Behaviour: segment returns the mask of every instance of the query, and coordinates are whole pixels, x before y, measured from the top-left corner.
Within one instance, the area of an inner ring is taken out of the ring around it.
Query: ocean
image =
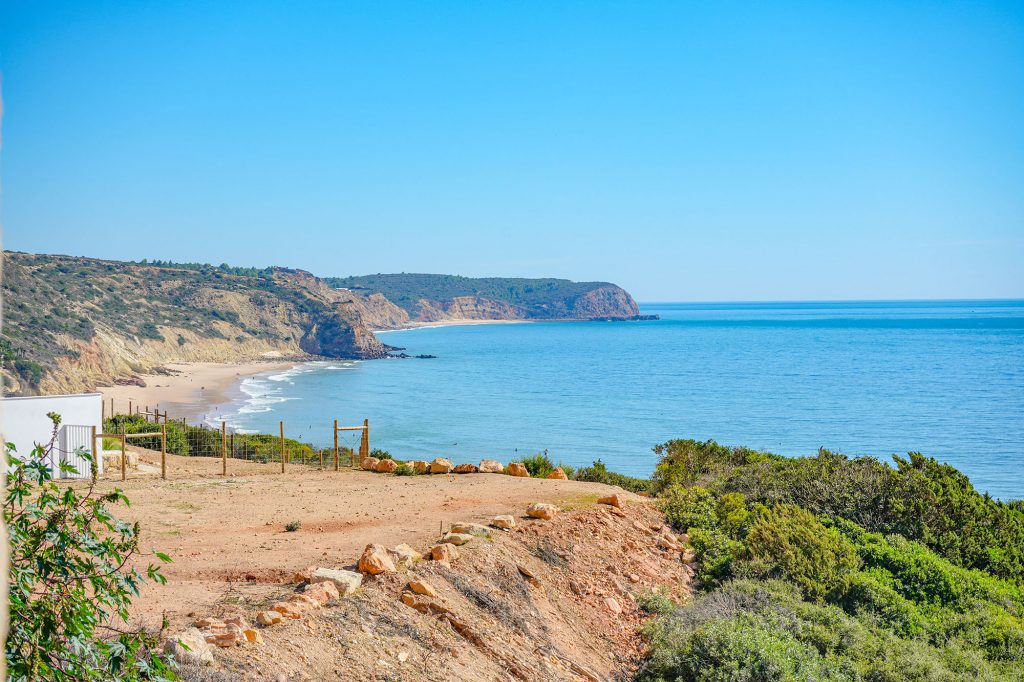
[[[744,303],[661,303],[641,305],[642,313],[662,316],[657,322],[546,322],[435,327],[381,333],[387,343],[437,358],[317,362],[244,380],[237,400],[209,420],[225,419],[237,429],[275,433],[284,419],[286,435],[324,446],[331,441],[331,423],[354,424],[370,419],[372,444],[402,459],[448,456],[457,463],[495,457],[503,461],[546,450],[553,461],[579,466],[601,458],[610,469],[635,476],[649,476],[658,460],[651,447],[673,438],[713,439],[723,444],[748,446],[790,456],[814,454],[820,446],[851,455],[889,456],[915,450],[949,463],[968,474],[976,487],[1002,499],[1024,499],[1024,300]],[[342,442],[353,446],[359,437],[352,432]]]

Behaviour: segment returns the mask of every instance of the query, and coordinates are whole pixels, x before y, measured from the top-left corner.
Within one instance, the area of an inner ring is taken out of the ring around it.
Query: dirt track
[[[447,475],[403,477],[348,470],[333,472],[291,464],[284,475],[278,466],[228,460],[229,476],[222,476],[220,459],[168,456],[169,480],[161,481],[157,475],[159,456],[141,450],[142,473],[132,470],[123,484],[115,471],[99,483],[100,489],[124,488],[132,507],[120,510],[120,517],[142,523],[144,548],[168,552],[174,561],[163,570],[169,581],[166,586],[146,586],[136,609],[146,626],[157,627],[164,613],[175,626],[189,621],[189,614],[210,612],[224,602],[259,601],[291,579],[292,574],[312,566],[353,567],[365,545],[373,541],[392,546],[405,542],[422,550],[437,539],[440,527],[455,521],[487,521],[498,513],[521,513],[531,501],[552,501],[565,508],[592,503],[598,496],[619,490],[602,484],[518,478],[491,474]],[[284,525],[295,520],[302,524],[297,532],[287,532]]]

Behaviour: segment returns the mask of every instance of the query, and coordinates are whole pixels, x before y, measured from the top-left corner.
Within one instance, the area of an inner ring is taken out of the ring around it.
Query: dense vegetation
[[[918,454],[894,458],[894,467],[871,458],[852,459],[823,450],[815,457],[790,459],[742,448],[726,448],[715,443],[678,440],[657,447],[661,458],[653,483],[672,526],[687,534],[698,561],[701,590],[692,603],[679,608],[658,601],[659,615],[647,625],[652,655],[639,676],[646,680],[1020,680],[1024,671],[1024,511],[1018,503],[1001,503],[977,492],[959,471]]]
[[[540,279],[510,278],[473,278],[451,275],[402,273],[324,278],[329,285],[369,293],[381,293],[392,302],[414,315],[419,300],[445,301],[462,296],[477,296],[507,303],[523,308],[529,317],[544,318],[566,317],[572,306],[572,302],[581,295],[599,287],[616,287],[607,282],[573,282],[568,280],[548,278]]]
[[[177,677],[159,652],[157,634],[126,630],[131,600],[139,594],[139,585],[146,580],[164,582],[158,565],[171,559],[154,551],[154,561],[141,573],[130,566],[139,555],[139,526],[118,521],[110,507],[129,502],[119,489],[101,495],[91,487],[59,486],[53,479],[50,463],[53,441],[47,446],[39,446],[31,453],[15,453],[12,445],[6,445],[6,492],[3,515],[9,538],[8,604],[10,629],[5,645],[8,680],[157,680]],[[71,465],[60,463],[61,471],[73,472]],[[55,438],[59,416],[53,414]]]
[[[187,425],[180,422],[169,421],[166,425],[166,451],[171,454],[186,456],[220,457],[222,453],[222,436],[219,430],[200,425]],[[272,434],[236,434],[231,434],[226,442],[229,456],[263,462],[279,461],[280,447],[280,437]],[[103,427],[105,433],[148,433],[159,430],[159,426],[147,421],[143,415],[115,415],[104,420]],[[314,457],[315,451],[310,445],[291,438],[285,438],[285,449],[291,461],[308,461]],[[131,445],[158,451],[160,447],[160,437],[131,438]]]

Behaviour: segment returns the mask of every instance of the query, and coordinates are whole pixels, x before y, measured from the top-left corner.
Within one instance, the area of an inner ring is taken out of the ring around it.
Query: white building
[[[92,428],[96,427],[96,433],[102,433],[102,396],[98,393],[84,394],[0,398],[0,430],[5,442],[13,443],[20,458],[28,457],[37,443],[48,444],[52,435],[53,425],[47,414],[51,412],[61,415],[61,422],[51,456],[51,464],[55,477],[60,475],[57,462],[65,462],[75,466],[79,473],[76,477],[87,478],[92,474],[88,461],[76,454],[81,449],[92,452]],[[103,463],[101,455],[96,462],[102,474]]]

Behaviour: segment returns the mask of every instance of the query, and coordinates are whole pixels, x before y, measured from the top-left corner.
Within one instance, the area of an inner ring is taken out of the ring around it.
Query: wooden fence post
[[[121,436],[121,480],[124,481],[126,480],[126,437],[123,429]]]
[[[285,473],[285,445],[284,426],[283,421],[280,421],[280,453],[281,469],[281,473]]]
[[[337,471],[339,470],[339,460],[338,437],[338,421],[336,418],[334,421],[334,432],[333,436],[334,442],[334,447],[333,451],[334,457],[334,470]]]
[[[370,453],[369,438],[369,428],[368,419],[364,419],[363,429],[363,433],[360,450],[360,461],[365,458],[369,457]],[[353,467],[356,465],[353,461]]]
[[[113,417],[115,416],[114,399],[112,396],[110,399],[110,416]]]
[[[129,417],[132,413],[132,402],[130,399],[128,402],[128,411]]]
[[[222,439],[222,475],[226,476],[227,449],[226,426],[226,422],[222,421],[221,433]]]
[[[166,480],[166,423],[161,425],[161,478]]]
[[[91,442],[92,460],[91,473],[93,482],[97,481],[98,477],[98,454],[96,442],[97,435],[95,426],[91,426],[91,432],[92,438]]]

